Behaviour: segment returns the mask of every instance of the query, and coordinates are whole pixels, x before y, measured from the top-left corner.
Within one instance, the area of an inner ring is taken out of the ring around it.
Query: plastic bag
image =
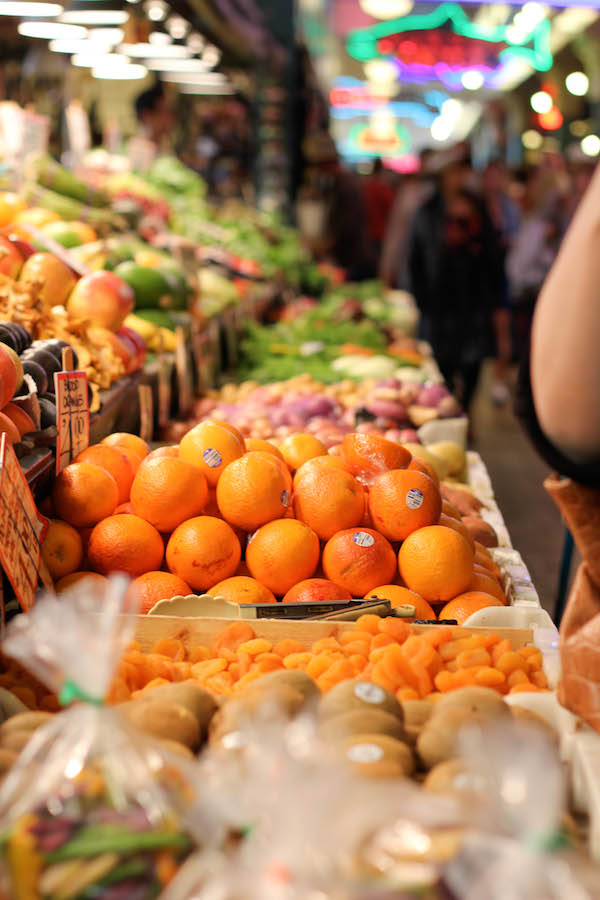
[[[45,596],[28,615],[12,620],[3,650],[23,663],[70,707],[34,733],[0,790],[0,897],[21,900],[88,900],[144,900],[158,895],[193,846],[182,826],[182,817],[192,798],[184,761],[169,756],[161,747],[127,724],[117,710],[101,706],[121,654],[134,635],[135,620],[121,614],[135,612],[126,579],[116,577],[105,585],[74,589],[60,598]]]

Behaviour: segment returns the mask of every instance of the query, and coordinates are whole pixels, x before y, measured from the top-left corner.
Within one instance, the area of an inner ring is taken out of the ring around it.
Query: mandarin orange
[[[276,457],[263,458],[255,453],[249,453],[230,463],[223,471],[217,485],[216,496],[219,510],[223,518],[233,526],[252,532],[269,521],[283,518],[291,501],[290,493],[284,475],[276,463]]]
[[[88,559],[93,570],[103,575],[114,573],[124,573],[134,578],[147,572],[160,569],[164,554],[163,540],[159,532],[150,523],[135,515],[120,514],[106,517],[94,527],[90,537],[87,552]]]
[[[375,528],[388,539],[395,541],[403,540],[415,530],[436,523],[440,517],[441,507],[441,496],[439,490],[431,478],[418,470],[396,469],[379,475],[370,486],[368,505],[370,516]]]
[[[158,531],[170,533],[185,520],[201,514],[208,500],[208,486],[204,475],[194,466],[180,458],[170,457],[158,457],[145,460],[135,476],[131,489],[131,501],[134,513],[152,524]]]
[[[86,527],[94,525],[107,516],[111,516],[118,504],[119,496],[119,489],[113,476],[103,468],[93,463],[79,462],[68,465],[57,477],[53,487],[52,498],[58,517],[76,527]]]
[[[321,540],[328,541],[336,532],[361,524],[365,508],[365,496],[362,486],[350,473],[334,468],[317,468],[303,476],[296,485],[293,504],[295,517],[312,528]]]
[[[218,518],[207,516],[200,516],[189,519],[178,526],[172,534],[167,544],[166,559],[169,570],[180,577],[196,591],[205,591],[220,581],[230,577],[235,573],[241,558],[241,548],[239,539],[229,524]]]
[[[350,592],[353,597],[362,597],[375,586],[391,582],[397,570],[396,556],[392,547],[385,537],[372,529],[360,527],[347,529],[337,532],[325,545],[322,556],[323,569],[327,578]]]
[[[318,538],[314,531],[302,522],[286,518],[270,522],[258,529],[251,539],[246,550],[246,561],[252,576],[266,586],[276,595],[282,596],[295,584],[312,576],[318,564],[320,547]]]
[[[438,525],[431,525],[415,531],[406,538],[400,549],[398,558],[400,574],[408,588],[421,596],[430,603],[446,602],[467,589],[472,577],[473,553],[467,541],[453,529]]]

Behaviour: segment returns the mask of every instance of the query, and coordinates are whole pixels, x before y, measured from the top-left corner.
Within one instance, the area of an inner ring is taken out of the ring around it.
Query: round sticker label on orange
[[[358,763],[371,763],[378,762],[383,756],[383,751],[378,745],[369,743],[355,745],[349,748],[347,752],[347,757],[350,761]]]
[[[365,532],[360,531],[355,533],[353,537],[353,541],[359,546],[364,547],[369,547],[373,545],[375,540],[372,535]]]
[[[288,491],[287,490],[283,490],[281,494],[281,501],[284,506],[288,507],[289,505],[290,495]]]
[[[419,489],[415,488],[408,491],[405,500],[406,504],[410,509],[415,510],[421,507],[423,500],[423,493]]]
[[[210,467],[219,467],[222,463],[222,457],[218,450],[214,448],[207,448],[203,453],[203,459],[206,464]]]

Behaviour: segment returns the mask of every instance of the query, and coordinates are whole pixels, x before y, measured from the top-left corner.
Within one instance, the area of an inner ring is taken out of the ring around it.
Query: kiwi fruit
[[[531,709],[517,705],[510,705],[509,707],[512,717],[516,720],[538,728],[544,732],[552,741],[557,741],[558,737],[557,733],[553,726],[547,719]]]
[[[463,726],[480,718],[469,707],[459,705],[442,710],[436,709],[418,736],[416,745],[418,753],[426,769],[430,769],[439,763],[455,757],[458,734]]]
[[[144,732],[156,738],[177,741],[193,751],[200,746],[202,734],[198,719],[190,711],[180,704],[162,700],[151,700],[147,701],[134,701],[120,706],[120,711],[132,725]]]
[[[344,759],[351,763],[357,774],[373,777],[397,777],[410,776],[415,770],[415,761],[413,753],[409,747],[403,742],[385,734],[370,733],[354,735],[342,741],[338,749],[343,752]]]
[[[433,704],[425,700],[410,700],[402,702],[402,706],[404,717],[404,727],[408,741],[414,746],[421,731],[433,713]]]
[[[463,708],[474,714],[491,716],[498,715],[509,715],[510,711],[502,696],[491,688],[476,686],[459,688],[444,695],[435,705],[434,716],[449,709],[458,707]]]
[[[302,671],[293,669],[285,669],[268,673],[264,675],[259,679],[251,683],[241,692],[241,696],[246,696],[251,693],[254,693],[257,689],[264,690],[273,686],[282,684],[290,687],[301,694],[306,702],[310,701],[321,696],[320,691],[315,681],[308,675]]]
[[[209,738],[211,742],[221,742],[226,735],[244,728],[248,723],[275,718],[292,719],[303,707],[305,700],[302,694],[290,686],[282,683],[267,685],[261,688],[258,682],[253,691],[227,700],[213,716],[209,729]]]
[[[326,719],[319,725],[319,733],[324,741],[335,741],[348,738],[353,735],[362,734],[386,734],[401,741],[405,739],[405,735],[402,723],[397,717],[388,712],[378,709],[355,709]]]
[[[201,729],[203,739],[206,735],[209,723],[217,708],[217,704],[212,694],[195,682],[189,680],[187,681],[159,685],[139,700],[131,701],[135,703],[152,703],[157,700],[163,702],[170,702],[182,706],[195,716]]]
[[[455,781],[457,777],[466,774],[468,770],[465,761],[458,758],[454,758],[439,763],[432,768],[427,775],[423,783],[423,788],[428,791],[434,793],[440,793],[455,792],[462,789],[457,787]]]
[[[402,724],[404,717],[402,706],[392,693],[369,681],[358,679],[339,682],[322,698],[319,708],[319,714],[322,719],[332,718],[353,711],[369,711],[378,710],[394,715]]]

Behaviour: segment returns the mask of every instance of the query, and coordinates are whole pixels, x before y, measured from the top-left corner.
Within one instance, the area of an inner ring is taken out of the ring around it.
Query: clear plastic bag
[[[58,694],[67,709],[33,734],[0,790],[0,896],[17,900],[145,900],[158,895],[194,845],[182,824],[185,812],[193,802],[190,775],[183,760],[170,755],[157,743],[128,725],[117,710],[102,706],[120,656],[134,635],[134,619],[126,614],[135,613],[127,579],[113,578],[106,585],[74,590],[58,599],[47,595],[28,614],[12,621],[2,650],[17,659]]]

